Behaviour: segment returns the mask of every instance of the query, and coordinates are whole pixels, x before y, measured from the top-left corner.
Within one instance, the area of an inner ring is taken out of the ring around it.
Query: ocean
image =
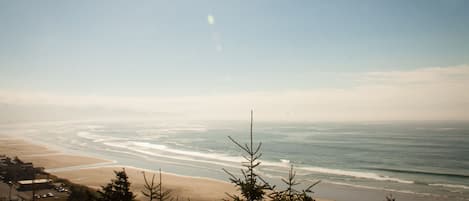
[[[254,122],[253,134],[255,143],[262,142],[262,159],[258,172],[264,179],[281,186],[280,178],[287,176],[292,164],[297,172],[297,179],[306,185],[318,180],[327,183],[363,188],[383,190],[444,198],[448,200],[469,200],[469,122],[434,122],[385,122],[363,123],[305,123],[283,122]],[[250,121],[170,122],[156,121],[83,121],[1,125],[0,132],[24,138],[72,153],[93,156],[114,161],[112,165],[122,165],[155,170],[159,168],[166,172],[184,175],[210,178],[227,181],[229,176],[223,172],[222,168],[239,175],[239,168],[243,159],[241,150],[227,138],[230,136],[242,143],[248,143]]]

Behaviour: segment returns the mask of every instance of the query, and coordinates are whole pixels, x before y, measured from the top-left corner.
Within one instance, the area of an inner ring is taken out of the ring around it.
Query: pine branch
[[[248,153],[250,153],[249,149],[247,146],[246,148],[244,147],[235,140],[230,136],[227,137],[235,144],[243,150]]]

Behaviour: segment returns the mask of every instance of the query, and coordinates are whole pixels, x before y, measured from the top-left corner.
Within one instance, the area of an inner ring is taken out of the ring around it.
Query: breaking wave
[[[207,153],[174,149],[164,145],[135,141],[129,141],[125,142],[104,142],[105,145],[115,147],[126,149],[142,154],[174,159],[179,160],[208,163],[231,167],[238,167],[240,163],[244,160],[242,157],[234,156],[230,156],[225,154],[211,153]],[[375,173],[354,171],[307,166],[308,167],[297,167],[297,169],[312,172],[335,175],[346,176],[381,181],[389,181],[410,184],[415,182],[407,180],[380,175]],[[280,162],[262,161],[263,166],[270,166],[288,168],[290,163],[290,161],[286,159],[281,159]]]

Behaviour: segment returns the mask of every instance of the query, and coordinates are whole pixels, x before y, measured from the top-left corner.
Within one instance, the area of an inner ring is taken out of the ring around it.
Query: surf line
[[[95,168],[102,167],[110,165],[115,164],[118,162],[116,161],[111,161],[107,162],[104,162],[92,164],[82,165],[72,166],[57,168],[45,169],[46,172],[52,173],[68,171],[78,170],[91,168]]]

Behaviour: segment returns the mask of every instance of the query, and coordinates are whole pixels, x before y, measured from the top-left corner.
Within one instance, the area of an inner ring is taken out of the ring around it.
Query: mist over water
[[[447,198],[453,200],[466,200],[469,196],[469,128],[467,122],[394,122],[369,124],[361,123],[254,123],[254,142],[263,141],[262,149],[263,155],[259,173],[269,181],[278,182],[280,177],[286,176],[290,165],[294,165],[299,179],[308,182],[320,179],[324,182],[363,188],[381,189]],[[224,168],[237,174],[242,160],[241,151],[226,136],[231,136],[243,143],[249,139],[249,123],[232,121],[216,122],[196,122],[182,123],[160,122],[89,121],[87,122],[72,122],[13,125],[4,125],[0,127],[1,133],[27,138],[71,153],[83,154],[116,161],[116,164],[156,170],[161,167],[164,171],[185,175],[207,177],[227,181],[228,176],[220,169]]]

